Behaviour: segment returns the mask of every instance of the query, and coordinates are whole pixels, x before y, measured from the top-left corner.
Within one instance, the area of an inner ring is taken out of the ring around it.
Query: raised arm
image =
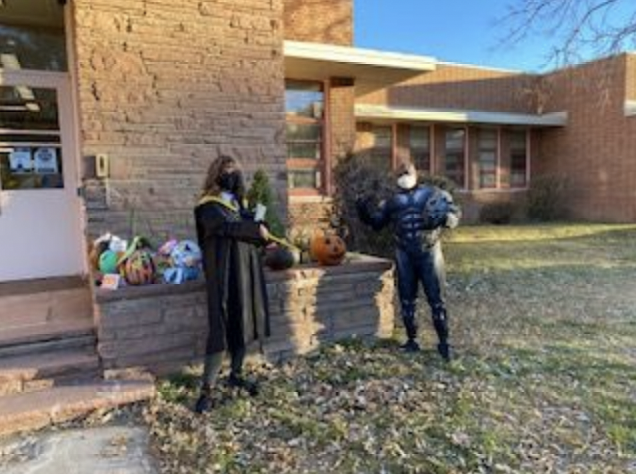
[[[236,239],[242,241],[253,244],[265,244],[266,240],[263,236],[260,223],[251,220],[243,219],[236,221],[228,221],[217,205],[211,204],[200,206],[195,210],[195,215],[198,235],[200,244],[211,236]]]
[[[388,207],[386,200],[381,201],[379,205],[373,209],[371,209],[371,205],[368,199],[358,199],[356,202],[356,206],[359,218],[364,223],[371,226],[375,230],[380,230],[389,223],[390,215]]]

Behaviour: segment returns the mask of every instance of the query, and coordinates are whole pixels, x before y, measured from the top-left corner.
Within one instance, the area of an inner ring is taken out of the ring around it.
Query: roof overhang
[[[344,46],[294,41],[284,41],[285,71],[286,77],[291,79],[326,80],[332,77],[345,78],[351,78],[355,80],[356,95],[360,96],[378,89],[384,88],[436,69],[436,62],[434,58],[406,54],[385,52],[381,51]]]
[[[624,112],[625,116],[636,116],[636,100],[626,100],[624,106]]]
[[[365,119],[377,121],[418,121],[458,123],[473,123],[507,125],[516,125],[546,127],[564,127],[567,123],[567,112],[556,112],[539,115],[482,111],[447,109],[402,108],[379,105],[355,104],[355,115],[357,119]]]

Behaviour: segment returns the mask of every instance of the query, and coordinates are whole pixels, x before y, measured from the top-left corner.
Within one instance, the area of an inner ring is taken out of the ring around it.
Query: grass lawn
[[[166,472],[295,473],[636,473],[636,225],[555,224],[538,226],[465,227],[452,232],[445,245],[449,285],[447,295],[453,338],[459,357],[452,364],[444,364],[436,354],[428,309],[421,304],[422,342],[427,349],[418,355],[403,355],[396,349],[401,336],[370,346],[357,341],[347,341],[281,367],[252,367],[255,374],[264,381],[263,392],[256,400],[233,394],[226,388],[219,389],[220,406],[211,414],[199,418],[189,412],[196,395],[197,374],[188,373],[160,383],[160,396],[148,410],[147,419]]]

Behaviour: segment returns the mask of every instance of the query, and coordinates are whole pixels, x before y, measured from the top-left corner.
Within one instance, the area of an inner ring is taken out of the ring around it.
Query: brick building
[[[413,160],[421,171],[452,178],[462,191],[468,218],[475,217],[484,203],[500,200],[522,200],[533,177],[543,174],[568,176],[571,186],[566,202],[574,218],[625,221],[636,220],[636,55],[626,54],[542,75],[446,63],[433,58],[356,48],[353,44],[353,1],[349,0],[6,0],[0,3],[0,326],[11,345],[41,336],[97,333],[101,359],[129,365],[149,354],[117,345],[117,327],[110,332],[103,318],[142,314],[138,338],[155,338],[167,357],[183,360],[196,356],[197,341],[172,337],[180,326],[157,327],[175,314],[181,300],[197,318],[201,287],[181,289],[158,303],[163,290],[144,290],[139,298],[158,304],[143,313],[131,292],[123,300],[95,292],[81,276],[88,274],[86,240],[107,231],[123,235],[192,236],[192,208],[209,162],[222,152],[240,159],[249,177],[258,169],[266,170],[277,192],[279,212],[294,225],[324,224],[333,189],[331,172],[339,157],[351,152],[363,154],[377,166],[388,170],[403,158]],[[290,286],[276,283],[282,313],[290,314],[283,297]],[[358,292],[358,283],[347,280],[346,285]]]

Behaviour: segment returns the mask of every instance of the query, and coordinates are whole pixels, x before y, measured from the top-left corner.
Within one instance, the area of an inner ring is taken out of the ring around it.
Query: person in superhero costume
[[[424,291],[432,313],[433,324],[438,337],[437,349],[442,358],[448,361],[452,357],[449,335],[448,315],[446,309],[443,292],[445,282],[444,263],[440,239],[443,229],[457,227],[461,213],[449,193],[433,186],[425,185],[418,185],[415,167],[411,163],[401,165],[397,172],[397,190],[392,196],[373,208],[368,199],[358,199],[356,203],[359,216],[362,222],[378,230],[388,225],[392,226],[394,236],[398,291],[400,302],[402,319],[408,340],[400,347],[409,352],[415,352],[420,350],[417,338],[416,304],[419,282],[423,285]]]
[[[236,160],[227,156],[220,156],[209,167],[201,198],[195,209],[195,219],[198,242],[202,252],[202,261],[206,281],[209,328],[201,390],[195,409],[199,414],[212,409],[211,391],[219,375],[224,353],[227,349],[231,356],[231,369],[228,381],[229,385],[243,389],[253,396],[259,392],[255,382],[243,377],[242,370],[247,345],[251,342],[269,335],[268,299],[258,246],[265,245],[269,239],[269,232],[263,224],[254,221],[253,216],[244,209],[243,202],[244,187],[241,170]]]

